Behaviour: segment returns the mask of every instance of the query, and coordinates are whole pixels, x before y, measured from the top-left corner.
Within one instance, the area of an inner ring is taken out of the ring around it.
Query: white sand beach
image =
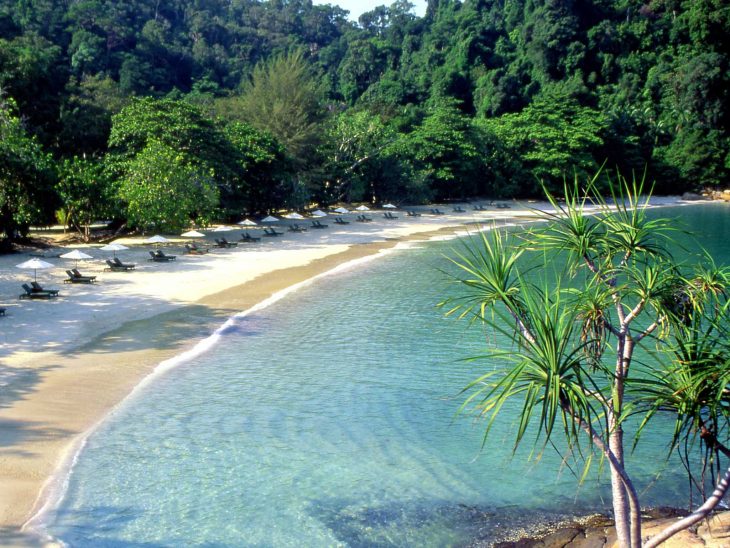
[[[85,275],[98,276],[95,284],[64,284],[65,270],[75,267],[75,261],[58,258],[58,249],[45,254],[54,267],[36,272],[40,284],[60,290],[60,297],[47,300],[18,299],[23,284],[33,280],[33,272],[14,267],[29,258],[28,253],[0,256],[0,305],[8,310],[0,320],[0,484],[0,546],[41,545],[41,541],[22,529],[30,517],[42,507],[48,482],[74,449],[74,443],[121,401],[157,364],[193,346],[233,314],[246,310],[277,292],[342,264],[393,246],[402,241],[464,230],[464,225],[529,219],[534,213],[515,203],[510,208],[476,211],[468,204],[462,204],[466,213],[454,213],[451,206],[441,208],[445,215],[430,215],[430,207],[417,208],[423,215],[409,218],[404,211],[394,210],[395,220],[387,220],[381,210],[366,213],[374,220],[368,223],[355,222],[355,214],[344,215],[350,224],[336,225],[331,215],[320,220],[330,226],[323,230],[312,229],[308,221],[297,221],[310,229],[303,233],[286,232],[288,221],[276,225],[285,235],[278,237],[263,237],[259,243],[240,243],[233,249],[213,249],[206,255],[183,255],[183,245],[188,239],[178,237],[163,247],[165,253],[177,255],[176,261],[161,263],[149,261],[149,251],[157,247],[143,243],[144,237],[116,239],[130,249],[116,253],[126,263],[137,263],[133,272],[105,272],[110,252],[99,251],[100,245],[73,246],[93,256],[92,260],[80,261],[77,268]],[[214,238],[224,236],[230,241],[240,241],[241,228],[225,232],[204,231],[207,237],[197,240],[198,245],[212,246]],[[670,205],[678,201],[671,197],[657,202]],[[261,236],[257,228],[248,232]]]

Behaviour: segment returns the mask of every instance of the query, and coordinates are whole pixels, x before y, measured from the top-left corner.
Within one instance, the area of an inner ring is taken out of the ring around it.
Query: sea
[[[459,292],[449,260],[463,244],[458,239],[410,242],[318,278],[268,305],[231,318],[196,357],[181,358],[142,386],[89,435],[62,483],[59,504],[39,517],[42,531],[70,547],[111,547],[461,546],[486,545],[561,519],[611,510],[607,469],[597,458],[585,479],[580,454],[568,457],[561,443],[545,446],[529,434],[519,449],[514,447],[518,401],[507,406],[485,441],[485,422],[466,410],[460,411],[466,384],[495,366],[489,348],[512,348],[508,340],[481,325],[447,316],[436,304]],[[628,456],[628,467],[645,506],[687,506],[688,483],[680,460],[668,455],[669,423],[657,424]],[[678,258],[690,258],[705,249],[720,266],[730,263],[730,205],[713,204],[656,209],[696,234],[695,240],[678,233],[674,238]]]

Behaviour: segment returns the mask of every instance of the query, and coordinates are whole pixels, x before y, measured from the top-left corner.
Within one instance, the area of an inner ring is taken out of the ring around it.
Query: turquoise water
[[[441,270],[455,242],[431,242],[402,250],[321,280],[252,315],[237,319],[211,351],[170,371],[142,389],[90,437],[69,480],[68,491],[59,509],[48,517],[48,532],[72,546],[114,547],[203,546],[428,546],[465,545],[475,540],[497,539],[510,529],[557,516],[609,508],[607,481],[591,478],[581,488],[555,451],[547,450],[538,462],[529,458],[529,447],[512,457],[512,420],[501,422],[485,449],[481,448],[482,425],[466,415],[456,416],[460,389],[485,368],[483,363],[461,360],[482,353],[486,334],[461,322],[446,318],[434,305],[451,290]],[[643,504],[682,504],[685,485],[680,464],[665,460],[662,433],[646,438],[631,459],[630,470],[641,487]],[[695,229],[707,228],[704,245],[727,260],[730,208],[709,207],[663,210],[664,214],[681,215]],[[650,481],[659,469],[666,475],[657,484]]]

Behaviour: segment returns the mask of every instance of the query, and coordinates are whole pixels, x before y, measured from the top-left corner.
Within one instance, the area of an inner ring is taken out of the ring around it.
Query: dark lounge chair
[[[333,220],[336,224],[345,225],[350,224],[349,221],[345,221],[342,217],[337,217]]]
[[[243,232],[241,235],[241,240],[242,242],[251,243],[257,242],[261,240],[261,238],[256,236],[252,236],[247,232]]]
[[[151,257],[150,261],[161,262],[167,262],[176,260],[176,255],[166,255],[163,251],[159,249],[155,251],[148,251]]]
[[[96,276],[85,276],[81,274],[78,270],[75,269],[71,270],[67,270],[68,279],[64,280],[64,283],[83,283],[88,284],[95,283]]]
[[[355,219],[359,222],[371,222],[372,220],[372,218],[367,217],[364,215],[357,215],[359,216]]]
[[[277,231],[272,227],[266,227],[268,228],[264,228],[264,236],[274,237],[283,235],[285,233]]]
[[[511,205],[510,205],[506,203],[499,203],[495,206],[499,209],[504,209],[511,208]]]
[[[421,213],[415,211],[415,210],[411,210],[407,212],[407,216],[412,217],[417,217],[421,216]]]
[[[288,231],[297,233],[306,232],[307,230],[308,229],[297,224],[293,224],[288,227]]]
[[[32,288],[33,293],[34,292],[45,293],[49,293],[53,296],[57,296],[60,290],[56,289],[47,289],[42,287],[38,282],[34,281],[30,284]]]
[[[134,270],[137,264],[127,263],[122,263],[118,258],[114,257],[115,258],[106,260],[107,266],[106,271],[124,272]]]
[[[398,219],[398,216],[393,215],[391,212],[384,212],[384,216],[386,219],[393,220]]]
[[[445,215],[445,213],[441,211],[437,208],[433,208],[432,210],[431,208],[431,213],[435,215]]]
[[[185,243],[185,253],[195,255],[200,255],[207,254],[210,250],[207,248],[203,248],[199,247],[195,244]]]
[[[224,237],[220,237],[222,238],[216,238],[215,241],[217,247],[220,248],[230,248],[238,246],[236,242],[230,242]]]
[[[22,284],[25,293],[19,295],[19,299],[49,299],[53,297],[57,296],[58,292],[53,293],[49,291],[35,291],[32,287],[27,284]]]
[[[473,209],[476,211],[487,211],[487,210],[482,204],[478,204],[473,207]]]
[[[460,213],[465,213],[466,211],[461,206],[457,206],[453,208],[453,212]]]
[[[323,224],[318,220],[313,220],[312,223],[312,228],[319,229],[323,229],[328,228],[328,225],[327,224]]]

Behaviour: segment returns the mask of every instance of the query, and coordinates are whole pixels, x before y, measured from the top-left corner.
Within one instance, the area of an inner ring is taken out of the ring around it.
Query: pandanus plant
[[[648,215],[649,200],[642,181],[620,178],[609,185],[612,200],[608,201],[595,189],[598,175],[581,190],[577,181],[565,186],[565,202],[546,193],[554,210],[540,213],[545,223],[516,235],[491,230],[467,240],[451,259],[458,268],[456,279],[466,290],[442,303],[450,313],[477,320],[511,337],[516,348],[495,350],[487,372],[466,386],[462,411],[474,410],[486,419],[484,444],[497,416],[504,410],[506,401],[518,398],[521,402],[515,434],[515,448],[522,443],[530,427],[536,430],[540,443],[554,445],[556,435],[566,440],[568,452],[585,459],[585,476],[596,453],[610,469],[613,510],[619,543],[626,548],[652,547],[707,516],[727,492],[730,471],[719,468],[720,456],[730,456],[726,446],[730,414],[730,349],[728,325],[730,274],[709,261],[693,270],[674,261],[671,251],[674,228],[668,219]],[[672,414],[675,424],[670,450],[679,450],[690,474],[703,495],[707,471],[714,475],[714,489],[696,510],[651,539],[642,539],[640,501],[625,461],[625,428],[634,428],[634,440],[651,427],[656,416]],[[565,272],[556,278],[525,260],[531,255],[553,265],[555,256],[565,263]],[[700,447],[705,453],[700,472],[695,476],[689,452]],[[635,363],[636,345],[644,346],[654,359]]]

